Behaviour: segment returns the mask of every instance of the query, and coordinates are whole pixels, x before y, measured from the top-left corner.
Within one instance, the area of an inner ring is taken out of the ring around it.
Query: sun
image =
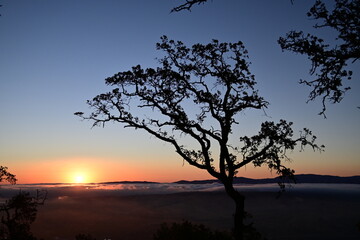
[[[74,179],[75,183],[84,183],[85,182],[85,178],[84,175],[77,174],[79,175],[75,175]]]

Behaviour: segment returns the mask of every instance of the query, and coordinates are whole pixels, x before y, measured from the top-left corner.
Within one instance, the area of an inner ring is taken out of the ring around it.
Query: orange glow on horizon
[[[83,164],[79,163],[74,163],[74,165],[69,167],[69,168],[64,170],[65,176],[61,176],[66,180],[64,180],[60,182],[71,183],[78,183],[76,184],[85,183],[92,183],[97,181],[97,180],[94,168],[91,163],[87,165],[89,166],[84,166]]]
[[[23,161],[16,163],[7,164],[11,173],[15,174],[19,184],[26,183],[84,183],[97,182],[109,169],[101,165],[102,161],[103,160],[91,158],[66,158],[62,159],[39,160],[34,166],[33,161]]]
[[[75,157],[70,158],[64,158],[40,160],[9,161],[3,164],[8,167],[9,172],[15,174],[18,180],[17,184],[34,183],[96,183],[118,181],[142,181],[165,182],[172,182],[182,180],[199,180],[214,179],[206,171],[198,169],[176,158],[172,159],[149,158],[145,159],[105,158]],[[339,168],[341,167],[330,166],[329,161],[319,161],[310,165],[301,165],[306,160],[289,163],[289,167],[293,167],[296,171],[296,174],[321,174],[328,175],[349,176],[356,175],[356,173]],[[256,179],[263,178],[272,178],[277,176],[275,172],[270,172],[266,167],[256,168],[250,165],[245,168],[240,169],[237,176]]]
[[[16,175],[19,184],[26,183],[94,183],[118,181],[142,181],[165,182],[172,182],[182,180],[199,180],[214,179],[205,171],[189,165],[177,159],[155,160],[150,159],[146,160],[126,160],[91,158],[84,158],[74,158],[58,159],[43,161],[39,161],[35,167],[30,161],[17,164],[10,164],[14,166],[9,166],[9,170]],[[252,169],[247,171],[239,172],[238,177],[258,178],[267,177],[269,173],[263,170],[267,169]]]

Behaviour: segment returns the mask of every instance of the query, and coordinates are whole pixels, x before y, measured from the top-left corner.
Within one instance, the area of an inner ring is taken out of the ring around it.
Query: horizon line
[[[207,179],[186,180],[184,179],[174,181],[164,182],[153,181],[141,180],[121,180],[113,181],[91,182],[85,182],[81,183],[71,182],[58,182],[26,183],[16,183],[14,184],[2,182],[1,181],[0,186],[3,185],[55,185],[66,184],[79,185],[79,186],[87,184],[98,184],[125,183],[123,184],[130,183],[143,183],[152,184],[150,183],[157,184],[165,184],[183,182],[187,182],[192,183],[190,182],[212,181],[219,181],[218,179],[214,178],[209,178]],[[337,175],[323,174],[316,174],[310,173],[308,174],[296,174],[293,176],[305,176],[303,175],[312,176],[333,177],[347,178],[356,177],[360,177],[360,175],[341,176]],[[271,177],[265,178],[252,178],[244,177],[238,176],[240,177],[234,177],[234,179],[238,179],[261,180],[267,180],[279,178],[280,176]]]

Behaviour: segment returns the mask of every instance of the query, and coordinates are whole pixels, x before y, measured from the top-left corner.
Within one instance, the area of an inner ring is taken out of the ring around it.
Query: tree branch
[[[199,4],[203,4],[209,0],[186,0],[186,2],[185,3],[178,6],[172,9],[171,12],[179,12],[183,10],[186,10],[191,11],[192,6],[196,4],[201,5]]]

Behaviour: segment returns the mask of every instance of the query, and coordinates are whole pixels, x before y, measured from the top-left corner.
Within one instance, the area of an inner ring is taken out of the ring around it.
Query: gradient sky
[[[204,5],[194,7],[191,12],[170,13],[171,8],[184,1],[166,0],[89,0],[85,1],[75,0],[2,0],[0,24],[0,164],[9,167],[10,172],[16,174],[20,183],[57,182],[72,182],[77,175],[83,174],[86,181],[94,182],[123,180],[174,181],[182,179],[207,179],[210,175],[184,163],[171,146],[156,139],[143,132],[124,128],[120,125],[110,124],[103,128],[91,128],[91,122],[82,121],[72,114],[77,111],[88,111],[86,100],[108,90],[103,79],[120,71],[125,71],[138,64],[144,67],[156,67],[156,58],[162,55],[154,48],[161,35],[167,35],[170,39],[180,40],[189,45],[208,42],[214,39],[230,42],[243,41],[249,52],[251,68],[258,82],[259,92],[271,103],[264,116],[264,112],[247,112],[239,117],[241,125],[236,128],[240,135],[256,133],[262,121],[284,119],[295,122],[295,132],[304,127],[310,128],[318,137],[318,143],[326,145],[326,151],[322,153],[314,152],[310,149],[300,153],[297,149],[290,156],[293,161],[288,165],[300,173],[329,174],[347,176],[360,174],[360,111],[356,107],[360,105],[360,90],[359,71],[355,71],[353,81],[349,83],[352,89],[340,104],[328,106],[327,120],[316,114],[322,109],[319,100],[305,104],[309,88],[298,84],[299,78],[308,79],[309,61],[303,56],[281,51],[276,41],[288,31],[301,29],[312,32],[313,21],[307,20],[306,13],[313,1],[294,1],[293,6],[289,0],[277,1],[239,0],[214,0]],[[252,178],[275,177],[265,167],[255,169],[250,165],[240,171],[238,175]],[[320,31],[321,36],[332,37],[332,31]],[[352,69],[359,68],[359,62]]]

